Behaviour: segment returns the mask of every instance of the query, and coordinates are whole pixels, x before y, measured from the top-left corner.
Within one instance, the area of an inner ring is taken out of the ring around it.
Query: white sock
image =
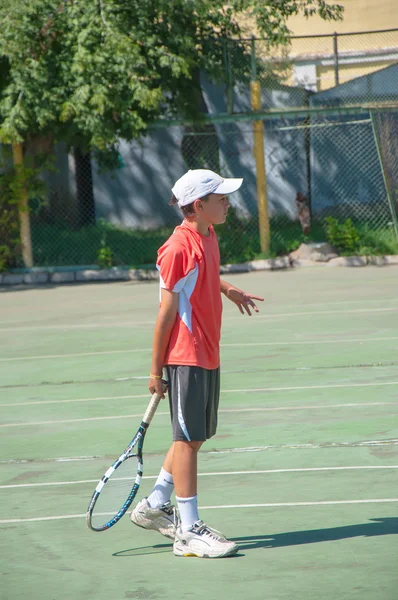
[[[186,498],[176,497],[181,523],[181,527],[182,531],[187,531],[195,522],[199,520],[197,501],[197,495]]]
[[[148,498],[148,502],[151,508],[157,508],[169,501],[174,488],[174,484],[172,475],[162,468],[160,472],[154,487],[151,493]]]

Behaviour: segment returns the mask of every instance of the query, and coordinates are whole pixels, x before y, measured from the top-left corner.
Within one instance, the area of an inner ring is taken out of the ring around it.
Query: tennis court
[[[279,600],[330,599],[393,600],[397,599],[398,503],[398,268],[319,268],[225,276],[230,283],[266,298],[259,315],[243,318],[235,306],[225,300],[222,342],[222,385],[220,423],[217,435],[205,445],[200,455],[199,500],[202,518],[240,544],[238,556],[217,561],[175,558],[167,538],[132,526],[127,516],[105,534],[88,530],[84,517],[91,494],[99,478],[135,433],[149,396],[146,390],[153,325],[158,305],[157,283],[121,283],[2,289],[0,294],[1,500],[2,581],[0,597],[8,600],[28,597],[46,600],[95,598],[99,600],[201,598],[219,599],[240,598]],[[147,435],[144,448],[145,476],[139,497],[149,492],[171,440],[167,401],[160,406]]]

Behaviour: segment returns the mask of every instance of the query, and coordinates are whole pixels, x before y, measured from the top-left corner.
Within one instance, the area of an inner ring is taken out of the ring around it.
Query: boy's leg
[[[174,489],[174,483],[172,473],[172,464],[174,449],[174,443],[173,443],[166,456],[162,467],[158,477],[150,495],[148,497],[148,502],[151,507],[156,508],[163,506],[165,503],[170,502],[171,495]]]
[[[175,445],[174,441],[167,453],[163,463],[163,467],[162,468],[167,472],[171,474],[172,474],[172,469],[173,457]]]
[[[175,534],[175,528],[174,509],[170,502],[170,499],[174,486],[172,474],[172,463],[174,451],[174,442],[166,455],[163,465],[153,489],[148,498],[143,498],[136,506],[132,512],[130,517],[132,522],[136,525],[145,529],[155,530],[159,532],[170,539],[174,540]]]
[[[197,458],[198,452],[203,442],[191,442],[177,441],[173,443],[174,449],[172,465],[172,470],[176,495],[182,497],[189,497],[197,494]]]
[[[192,527],[199,519],[197,504],[197,454],[203,442],[194,442],[176,441],[174,445],[173,464],[172,468],[175,487],[176,500],[178,506],[182,530],[186,531]]]
[[[197,454],[203,442],[215,434],[217,425],[217,415],[219,392],[219,369],[211,371],[197,367],[178,366],[169,368],[169,393],[173,428],[174,450],[172,464],[172,469],[180,520],[176,529],[173,550],[175,555],[180,556],[216,557],[231,556],[237,552],[238,547],[234,542],[228,541],[223,535],[209,527],[199,519],[197,504]]]

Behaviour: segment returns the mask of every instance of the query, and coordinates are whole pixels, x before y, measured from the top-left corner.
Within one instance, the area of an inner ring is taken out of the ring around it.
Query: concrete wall
[[[97,216],[122,226],[134,228],[154,228],[164,225],[174,225],[182,219],[178,208],[168,206],[173,184],[187,169],[201,166],[218,170],[226,177],[244,177],[244,185],[231,199],[241,215],[257,214],[257,197],[252,125],[249,121],[210,126],[204,135],[194,137],[188,129],[177,127],[155,130],[139,141],[119,143],[122,162],[121,168],[109,174],[100,173],[93,162],[93,177]],[[325,128],[325,120],[313,117],[310,122],[311,128],[306,128],[308,121],[287,118],[264,121],[264,132],[268,194],[270,214],[298,218],[295,200],[297,192],[311,193],[313,210],[320,215],[332,208],[349,204],[357,210],[382,211],[384,220],[389,218],[385,189],[368,112],[347,117],[329,117]],[[305,90],[283,86],[270,90],[263,90],[263,107],[285,108],[308,104],[312,106],[339,106],[361,100],[370,90],[374,100],[398,99],[398,64],[321,93],[309,95]],[[226,113],[227,108],[223,88],[203,80],[203,96],[210,114]],[[244,113],[250,110],[249,90],[240,88],[234,90],[234,111]],[[74,192],[73,160],[69,166],[68,190]]]
[[[152,228],[164,225],[173,225],[180,220],[180,210],[168,206],[173,184],[188,168],[198,168],[193,148],[202,142],[203,160],[200,166],[218,169],[225,177],[244,177],[244,186],[231,199],[242,215],[256,214],[257,210],[257,199],[252,126],[250,122],[217,125],[206,136],[206,143],[204,148],[200,135],[187,145],[187,133],[182,126],[155,130],[139,141],[130,143],[122,142],[119,147],[124,167],[110,174],[101,174],[93,163],[94,192],[96,201],[97,217],[128,227]],[[303,133],[279,132],[270,122],[265,128],[265,141],[270,214],[285,214],[296,217],[295,199],[297,191],[307,193],[306,159]],[[281,108],[297,105],[297,95],[301,103],[306,103],[307,92],[286,87],[273,90],[263,90],[263,105]],[[227,113],[223,87],[203,81],[204,98],[210,114]],[[247,112],[250,108],[250,90],[237,90],[234,95],[234,107],[236,112]]]

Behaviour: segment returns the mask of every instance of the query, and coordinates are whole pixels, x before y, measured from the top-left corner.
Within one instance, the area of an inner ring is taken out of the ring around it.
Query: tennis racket
[[[86,517],[88,527],[94,531],[105,531],[117,523],[128,510],[136,495],[142,479],[143,471],[143,446],[146,432],[152,420],[161,399],[159,395],[155,393],[150,400],[139,429],[125,450],[104,474],[96,487],[87,510]],[[164,392],[167,387],[167,382],[162,380]],[[135,457],[137,461],[132,460]]]

